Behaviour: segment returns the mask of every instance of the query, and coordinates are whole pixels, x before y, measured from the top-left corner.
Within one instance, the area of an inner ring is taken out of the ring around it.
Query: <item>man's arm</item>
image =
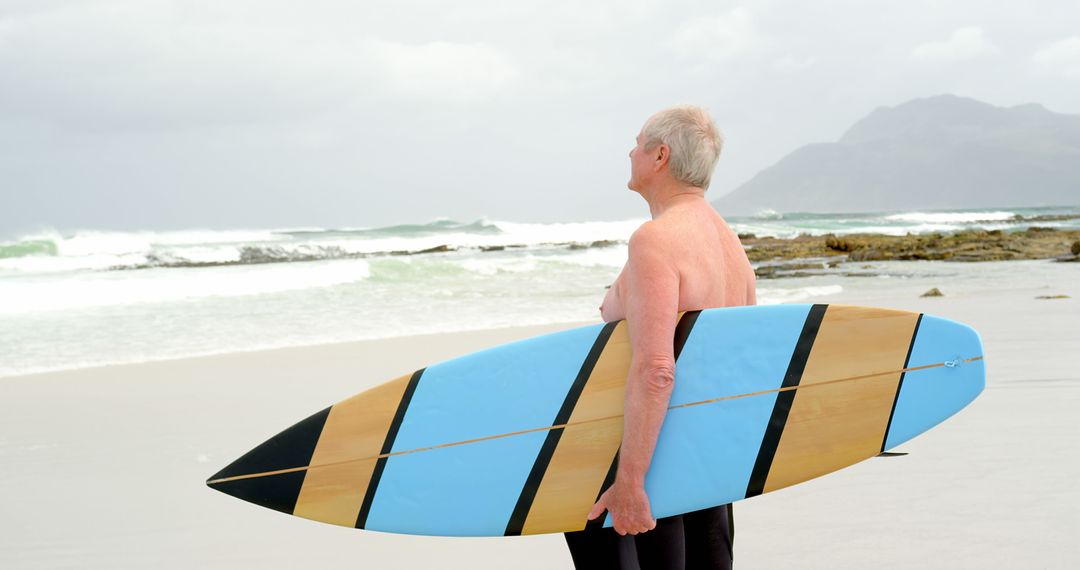
[[[630,239],[629,258],[625,275],[627,320],[633,355],[626,385],[624,430],[616,481],[593,508],[589,518],[599,516],[605,508],[612,514],[614,527],[620,534],[645,532],[655,526],[644,487],[644,482],[673,388],[675,364],[673,350],[673,340],[678,308],[679,278],[678,271],[670,261],[669,249],[664,242],[665,236],[653,222],[647,222]]]
[[[673,351],[673,340],[678,308],[679,276],[664,246],[660,232],[647,224],[630,239],[630,256],[627,283],[627,322],[633,355],[626,387],[625,425],[618,475],[627,478],[629,482],[642,485],[646,474],[673,389],[675,362]]]

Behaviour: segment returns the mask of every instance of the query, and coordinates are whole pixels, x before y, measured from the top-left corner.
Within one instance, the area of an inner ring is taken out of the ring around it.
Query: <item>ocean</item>
[[[522,223],[487,219],[465,222],[444,219],[415,224],[364,228],[298,228],[164,231],[42,231],[0,242],[0,377],[55,370],[242,351],[498,327],[599,320],[597,306],[626,259],[626,241],[644,219],[563,223]],[[1033,225],[1077,229],[1080,221],[1046,219],[1080,212],[1080,208],[1061,207],[847,214],[782,214],[766,210],[754,216],[726,218],[736,232],[781,237],[809,234],[871,232],[899,235],[981,228],[1017,231]],[[879,262],[842,265],[813,276],[758,280],[759,304],[809,302],[824,297],[835,299],[847,290],[887,289],[912,279],[975,284],[1009,279],[1001,263]],[[1035,267],[1044,262],[1004,262]]]

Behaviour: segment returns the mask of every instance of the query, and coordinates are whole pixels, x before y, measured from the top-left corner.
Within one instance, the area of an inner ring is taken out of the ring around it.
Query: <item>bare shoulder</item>
[[[675,226],[665,219],[645,221],[631,236],[629,242],[629,246],[631,250],[638,250],[659,248],[663,248],[674,238]]]
[[[678,240],[677,235],[669,224],[658,220],[653,220],[644,223],[631,235],[628,245],[629,266],[631,271],[638,271],[646,264],[655,267],[668,267],[676,265],[677,247]]]
[[[708,211],[692,208],[682,208],[674,209],[655,219],[646,222],[636,230],[630,239],[630,249],[659,248],[670,254],[680,255],[690,250],[701,248],[703,242],[709,242],[711,237],[717,235],[717,227],[723,223],[716,212],[709,207]]]

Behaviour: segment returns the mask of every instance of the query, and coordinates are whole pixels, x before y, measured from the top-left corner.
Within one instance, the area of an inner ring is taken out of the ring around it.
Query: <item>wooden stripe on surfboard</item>
[[[508,536],[515,536],[521,534],[548,467],[555,453],[564,431],[563,429],[549,429],[548,433],[512,512],[504,534]],[[604,325],[579,370],[578,374],[553,422],[554,425],[565,425],[570,421],[573,411],[585,389],[612,336],[622,322],[615,322]]]
[[[820,476],[878,454],[890,417],[901,373],[880,374],[851,385],[828,384],[809,391],[805,388],[836,378],[839,374],[866,375],[885,370],[903,369],[918,319],[918,313],[866,307],[829,305],[823,317],[796,391],[762,491],[769,492]],[[854,342],[860,358],[850,359]]]
[[[355,528],[364,528],[379,482],[403,419],[419,382],[426,368],[422,368],[413,373],[410,378],[398,405],[394,416],[390,423],[380,454],[375,464],[371,479],[367,486],[363,502],[354,524]]]
[[[747,498],[759,495],[763,492],[774,458],[794,397],[821,323],[828,305],[814,304],[809,311],[793,352],[778,394],[750,477],[745,495]]]
[[[318,441],[293,511],[296,516],[344,526],[354,526],[356,522],[375,471],[377,460],[361,461],[346,461],[351,458],[377,456],[383,451],[391,425],[413,375],[406,375],[333,405]]]
[[[541,534],[568,529],[579,530],[584,527],[597,488],[601,487],[621,442],[623,428],[621,417],[588,424],[577,423],[601,418],[617,416],[623,411],[625,385],[631,361],[631,348],[626,321],[618,321],[595,364],[567,422],[573,424],[562,430],[554,430],[548,433],[562,432],[554,450],[542,473],[542,478],[527,510],[527,515],[520,530],[520,534]]]

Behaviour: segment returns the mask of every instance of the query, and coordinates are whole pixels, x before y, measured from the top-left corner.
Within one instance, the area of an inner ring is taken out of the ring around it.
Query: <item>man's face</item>
[[[644,138],[640,132],[636,138],[636,146],[630,150],[629,156],[631,163],[631,176],[628,184],[628,188],[635,191],[640,191],[642,187],[642,182],[648,179],[651,173],[652,159],[651,153],[647,153],[643,146],[644,142]]]

